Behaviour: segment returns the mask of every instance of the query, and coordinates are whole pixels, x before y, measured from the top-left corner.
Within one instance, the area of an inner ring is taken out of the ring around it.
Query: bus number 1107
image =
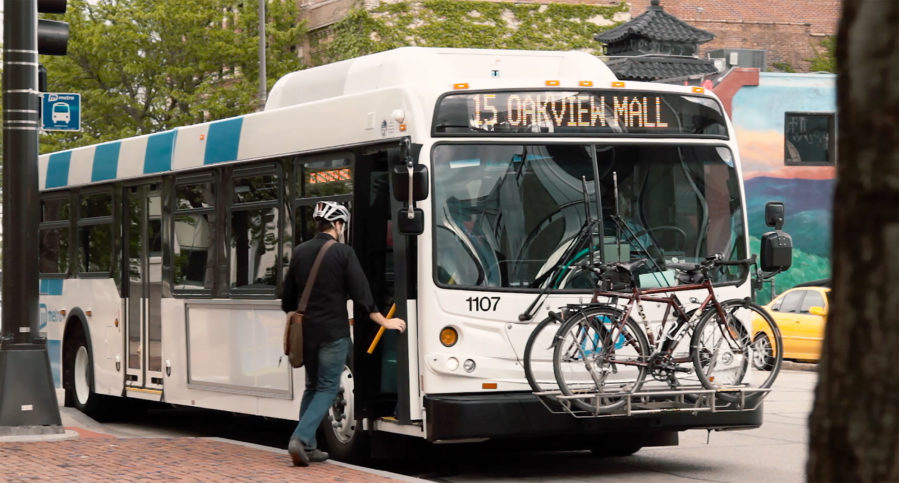
[[[492,297],[483,296],[485,297],[470,297],[465,300],[468,302],[468,310],[476,312],[479,311],[483,312],[492,311],[496,311],[500,297],[496,296]]]

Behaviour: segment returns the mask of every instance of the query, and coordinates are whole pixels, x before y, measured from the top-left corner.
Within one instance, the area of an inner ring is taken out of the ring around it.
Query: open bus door
[[[377,306],[385,313],[396,303],[395,316],[407,320],[406,308],[407,290],[401,273],[408,264],[403,254],[402,240],[395,236],[395,225],[391,216],[393,209],[390,192],[389,164],[397,149],[394,145],[361,153],[356,162],[354,217],[351,232],[354,247],[368,279]],[[408,377],[402,377],[408,367],[405,334],[387,330],[371,355],[367,352],[379,328],[358,306],[354,315],[355,323],[354,330],[355,338],[353,356],[355,364],[355,412],[357,418],[367,417],[373,420],[381,417],[402,418],[400,414],[405,413],[408,420],[408,407],[404,412],[398,406],[398,402],[408,397]]]
[[[125,311],[126,376],[125,385],[130,397],[160,400],[163,385],[161,307],[162,281],[162,207],[159,182],[125,187],[123,197],[124,212],[123,223],[125,262],[123,282],[125,289]]]

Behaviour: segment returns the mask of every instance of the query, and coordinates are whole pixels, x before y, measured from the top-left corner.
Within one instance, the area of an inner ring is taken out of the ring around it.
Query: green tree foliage
[[[784,61],[784,62],[772,62],[772,68],[776,71],[790,73],[795,73],[796,71],[794,67],[789,62]]]
[[[44,134],[41,139],[41,152],[48,152],[170,129],[179,126],[229,117],[253,111],[261,105],[258,96],[258,3],[227,0],[193,0],[188,3],[178,0],[72,0],[67,13],[62,18],[70,24],[71,32],[67,57],[41,57],[48,70],[48,90],[52,92],[79,92],[82,96],[82,132]],[[267,0],[267,84],[269,88],[282,74],[303,68],[295,50],[305,32],[304,24],[296,22],[299,14],[295,2]]]
[[[810,71],[815,72],[827,72],[836,73],[836,37],[829,37],[821,42],[821,46],[825,49],[822,53],[817,56],[810,59]]]

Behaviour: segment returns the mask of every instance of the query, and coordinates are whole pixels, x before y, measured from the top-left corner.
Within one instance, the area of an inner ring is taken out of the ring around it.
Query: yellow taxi
[[[830,299],[829,281],[825,280],[800,284],[778,296],[764,307],[776,322],[782,334],[783,346],[783,358],[807,361],[817,361],[820,357]],[[752,338],[758,354],[770,353],[771,339],[769,334],[758,332]],[[764,369],[764,358],[754,358],[754,365],[760,369]]]

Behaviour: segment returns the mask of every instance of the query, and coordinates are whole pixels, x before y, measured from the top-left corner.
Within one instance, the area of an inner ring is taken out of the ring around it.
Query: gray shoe
[[[329,454],[321,449],[315,448],[309,449],[311,448],[306,448],[306,452],[309,458],[309,462],[323,462],[329,459]]]
[[[309,465],[310,459],[305,450],[304,445],[299,439],[290,439],[288,446],[288,451],[295,466],[302,466],[304,467]]]

